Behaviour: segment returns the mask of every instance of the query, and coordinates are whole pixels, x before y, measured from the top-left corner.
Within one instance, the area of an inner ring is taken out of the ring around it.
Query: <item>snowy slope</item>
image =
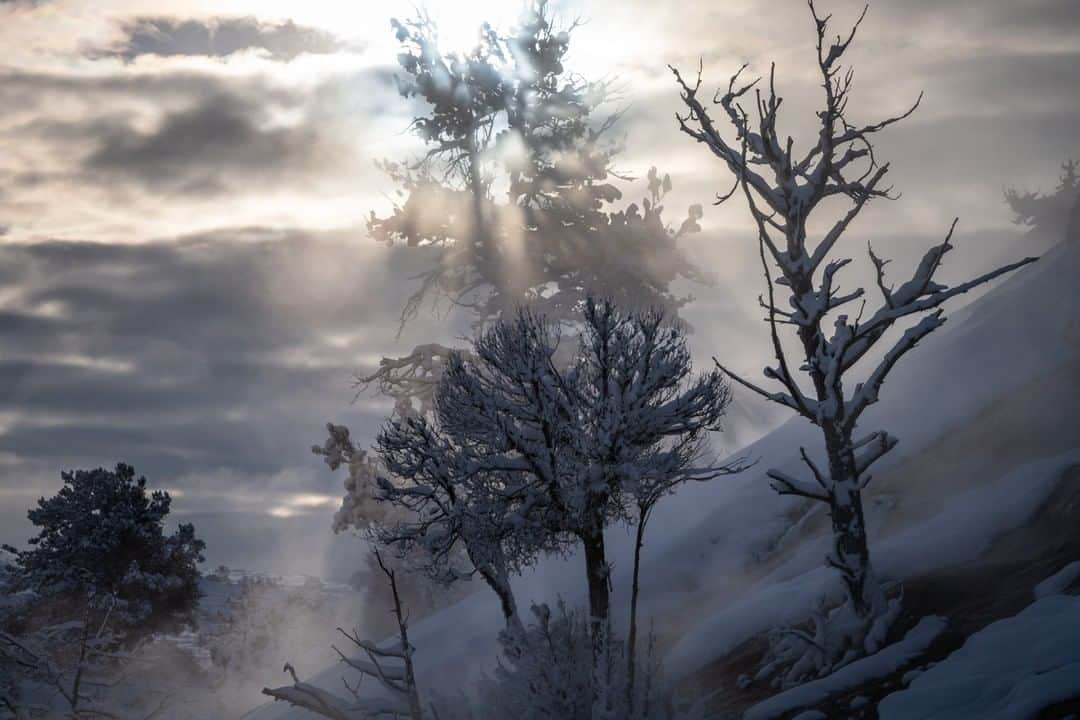
[[[879,464],[867,509],[872,532],[886,536],[875,544],[877,564],[885,575],[901,578],[931,563],[962,562],[984,549],[996,532],[1025,522],[1053,486],[1064,465],[1080,462],[1080,424],[1080,383],[1058,384],[1052,397],[1034,397],[1019,416],[1030,413],[1029,432],[1010,426],[983,428],[997,403],[1018,401],[1080,357],[1080,247],[1058,246],[1036,263],[1004,281],[973,304],[954,313],[947,324],[900,364],[882,394],[882,402],[866,414],[863,430],[886,429],[900,438],[900,446]],[[761,630],[804,617],[814,595],[836,587],[833,575],[820,567],[825,540],[813,529],[821,517],[806,517],[806,538],[789,528],[806,510],[796,499],[778,497],[769,489],[763,473],[771,466],[795,470],[799,445],[816,446],[814,427],[794,419],[739,453],[762,461],[748,473],[709,484],[688,486],[658,506],[646,542],[642,594],[644,612],[657,619],[660,636],[671,645],[666,666],[675,676],[690,673]],[[411,630],[421,679],[452,688],[486,665],[501,618],[493,595],[484,591],[418,624]],[[546,560],[515,584],[522,601],[545,601],[561,595],[571,602],[582,602],[582,563],[574,558]],[[1017,440],[997,454],[995,448],[949,455],[947,439],[978,426],[986,438],[1000,432]],[[631,550],[629,535],[619,530],[610,536],[616,599],[626,598]],[[261,707],[249,716],[258,720],[305,717],[280,704]],[[315,684],[340,688],[341,671],[327,651],[327,668],[313,677]],[[920,461],[943,454],[949,467],[942,477],[920,465]]]
[[[1023,720],[1036,717],[1049,704],[1077,698],[1080,694],[1080,596],[1046,595],[1015,616],[999,621],[972,635],[961,649],[914,679],[909,688],[885,698],[878,708],[882,720]]]

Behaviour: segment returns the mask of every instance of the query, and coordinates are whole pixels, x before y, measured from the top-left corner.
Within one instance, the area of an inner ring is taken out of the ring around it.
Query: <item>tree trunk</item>
[[[638,606],[640,559],[645,526],[648,518],[650,507],[644,507],[639,510],[639,518],[636,529],[632,577],[629,628],[628,632],[627,645],[628,680],[627,685],[627,706],[632,715],[633,711],[636,667],[637,615]]]
[[[859,619],[868,620],[882,608],[878,600],[881,591],[872,572],[860,486],[850,434],[831,428],[824,428],[833,490],[830,494],[829,502],[832,524],[834,548],[833,559],[843,578],[852,607]]]
[[[592,635],[594,651],[601,649],[598,645],[601,641],[608,622],[610,606],[608,576],[603,529],[589,531],[582,536],[586,566]]]
[[[479,573],[499,599],[501,610],[503,614],[507,629],[513,631],[523,630],[518,610],[515,597],[505,572],[501,572],[490,565],[483,565],[478,567]]]
[[[852,442],[852,429],[843,425],[843,418],[818,422],[824,435],[831,485],[828,501],[833,530],[833,565],[842,575],[852,608],[861,621],[869,622],[874,614],[881,609],[880,590],[872,573],[860,487]],[[838,376],[829,386],[822,368],[814,366],[810,374],[819,403],[845,397]],[[816,358],[817,349],[825,340],[820,326],[803,326],[797,331],[807,359]],[[809,277],[801,277],[792,291],[799,297],[810,297],[813,293],[813,287]]]

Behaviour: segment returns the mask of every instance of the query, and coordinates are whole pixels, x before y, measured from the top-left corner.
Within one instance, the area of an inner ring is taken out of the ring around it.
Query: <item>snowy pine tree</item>
[[[38,507],[27,512],[29,519],[40,531],[16,557],[18,586],[32,590],[42,601],[55,605],[60,616],[81,613],[84,607],[90,606],[96,619],[123,634],[140,635],[160,629],[175,627],[188,620],[198,601],[198,567],[205,544],[195,536],[192,524],[181,524],[170,536],[164,532],[164,521],[170,510],[171,499],[166,491],[147,492],[145,477],[136,477],[133,467],[120,463],[113,472],[102,468],[61,473],[64,485],[54,497],[38,500]]]
[[[1047,236],[1055,239],[1064,235],[1067,242],[1072,242],[1080,233],[1080,163],[1069,159],[1062,164],[1058,185],[1052,194],[1020,191],[1014,188],[1007,189],[1005,193],[1006,201],[1014,214],[1014,222],[1020,225],[1033,227]]]

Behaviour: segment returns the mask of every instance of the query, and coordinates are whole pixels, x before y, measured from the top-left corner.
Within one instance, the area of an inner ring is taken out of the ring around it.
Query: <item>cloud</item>
[[[114,57],[130,62],[141,56],[148,55],[165,57],[188,56],[223,58],[243,51],[258,50],[274,60],[288,62],[303,54],[331,54],[350,48],[334,35],[324,30],[298,25],[290,20],[280,23],[264,22],[252,17],[197,19],[183,19],[163,17],[139,17],[121,24],[122,39],[110,47],[88,50],[87,55],[93,58]]]
[[[415,274],[425,261],[414,253],[382,247],[365,238],[362,229],[329,232],[290,228],[229,228],[129,245],[50,240],[31,243],[0,243],[0,415],[0,489],[21,487],[43,495],[55,491],[61,470],[130,462],[156,486],[179,490],[174,512],[197,515],[198,526],[215,537],[214,558],[242,565],[274,546],[274,528],[330,540],[330,521],[343,477],[330,473],[308,448],[322,442],[327,420],[349,425],[359,441],[370,439],[390,408],[384,400],[365,396],[353,404],[353,372],[374,366],[380,354],[403,353],[422,338],[448,342],[465,331],[464,323],[409,328],[410,337],[395,343],[396,316],[411,286],[400,279]],[[20,542],[31,534],[22,516],[30,502],[0,499],[0,541]],[[236,522],[260,527],[260,543],[235,545],[228,539]],[[273,510],[294,525],[274,526]]]
[[[199,194],[220,192],[228,188],[228,180],[266,181],[304,172],[322,161],[333,159],[316,128],[302,122],[286,126],[273,124],[265,108],[239,95],[223,92],[205,98],[192,107],[167,114],[153,131],[141,132],[128,122],[116,121],[102,130],[98,147],[84,161],[83,166],[87,171],[112,174],[147,183],[152,188]]]
[[[0,222],[11,229],[0,241],[0,488],[55,486],[60,469],[131,461],[153,481],[187,491],[173,507],[201,513],[199,524],[226,510],[246,515],[218,524],[220,546],[265,550],[283,526],[307,523],[304,539],[327,536],[329,506],[305,510],[302,494],[334,496],[339,484],[307,450],[327,420],[347,423],[358,437],[369,438],[386,409],[376,402],[350,405],[350,372],[384,353],[405,353],[414,341],[454,338],[466,329],[423,318],[400,345],[391,343],[416,259],[373,249],[362,229],[328,233],[297,226],[346,226],[380,203],[386,179],[369,170],[371,157],[407,157],[410,107],[397,98],[390,81],[395,48],[383,22],[371,21],[368,57],[353,56],[336,35],[294,24],[253,20],[140,17],[117,25],[103,15],[95,29],[56,21],[74,4],[52,2],[34,12],[4,12],[13,48],[23,47],[0,72]],[[1073,0],[957,2],[900,1],[875,4],[852,51],[857,70],[853,119],[869,121],[928,91],[918,114],[880,136],[879,157],[893,161],[900,202],[873,205],[844,242],[857,261],[844,278],[845,286],[872,283],[865,257],[867,240],[894,259],[898,277],[958,214],[962,218],[950,280],[1035,250],[1022,245],[1001,199],[1001,186],[1052,187],[1060,161],[1076,150],[1080,5]],[[652,163],[673,174],[676,189],[667,202],[672,217],[730,187],[730,174],[702,147],[679,133],[671,115],[680,108],[666,62],[691,70],[702,55],[707,87],[721,86],[744,59],[760,74],[774,58],[785,108],[782,120],[800,143],[812,131],[818,94],[812,28],[804,4],[690,0],[678,8],[649,0],[566,0],[590,19],[575,37],[573,60],[587,76],[617,75],[626,79],[628,140],[620,168],[642,175]],[[689,288],[700,299],[688,307],[696,353],[719,355],[740,371],[758,373],[769,346],[755,301],[762,282],[744,206],[707,207],[704,232],[687,241],[696,259],[721,277],[719,289]],[[862,0],[829,0],[839,26],[858,15]],[[85,52],[79,37],[111,38],[118,42]],[[10,530],[6,515],[15,503],[0,501],[0,525]],[[337,56],[288,62],[305,53],[341,53]],[[94,244],[49,239],[89,238]]]
[[[0,245],[0,263],[8,292],[0,314],[0,412],[8,420],[0,426],[0,453],[10,453],[23,463],[54,468],[131,461],[153,473],[169,476],[224,466],[264,472],[306,461],[308,446],[320,440],[324,421],[345,416],[359,422],[357,432],[373,429],[384,408],[377,403],[349,406],[351,373],[382,350],[393,351],[394,319],[405,289],[397,293],[390,278],[408,273],[395,252],[375,247],[358,231],[333,233],[245,228],[139,245],[61,242]],[[390,262],[391,273],[367,273],[373,262]]]
[[[335,203],[335,223],[352,222],[374,201],[383,177],[369,171],[374,144],[367,141],[376,134],[385,136],[381,148],[412,141],[399,130],[408,120],[386,112],[372,120],[395,92],[387,66],[351,66],[295,82],[278,81],[265,73],[235,75],[210,71],[136,72],[122,67],[89,74],[0,69],[0,105],[9,109],[0,120],[0,143],[11,149],[0,161],[0,221],[11,226],[17,239],[27,239],[31,227],[41,235],[65,234],[74,223],[81,237],[112,240],[98,232],[88,233],[87,223],[110,216],[128,227],[106,229],[140,236],[180,234],[195,226],[309,222],[303,210],[313,208],[325,216],[327,204]],[[219,196],[228,195],[229,203],[213,203]],[[122,209],[119,213],[101,213],[104,208]]]

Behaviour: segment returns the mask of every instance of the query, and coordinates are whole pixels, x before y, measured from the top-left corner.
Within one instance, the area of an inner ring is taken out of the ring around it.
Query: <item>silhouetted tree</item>
[[[1071,241],[1080,240],[1080,175],[1077,171],[1080,166],[1077,162],[1070,160],[1063,163],[1058,186],[1053,194],[1042,194],[1034,192],[1022,192],[1012,188],[1007,189],[1005,193],[1006,200],[1014,214],[1014,222],[1021,225],[1032,226],[1042,234],[1054,239],[1064,237]]]
[[[872,143],[873,135],[913,113],[919,102],[901,115],[866,125],[853,124],[847,114],[853,73],[840,64],[862,20],[862,15],[846,37],[827,38],[829,16],[821,17],[810,0],[817,41],[817,65],[824,93],[816,142],[801,156],[796,155],[791,137],[784,139],[776,127],[781,100],[776,92],[771,68],[766,89],[754,89],[759,80],[740,85],[741,68],[713,101],[734,129],[735,141],[726,140],[699,94],[702,79],[690,85],[674,70],[688,113],[677,118],[682,131],[707,147],[735,177],[735,185],[724,199],[741,191],[755,223],[768,294],[760,301],[766,312],[776,364],[765,368],[765,377],[780,384],[778,390],[768,390],[721,367],[731,378],[767,399],[784,406],[820,428],[828,462],[820,468],[803,448],[800,452],[809,472],[804,479],[774,469],[768,473],[777,492],[825,503],[829,508],[834,543],[826,563],[840,573],[847,591],[847,602],[819,622],[813,633],[789,631],[775,648],[777,667],[787,667],[786,681],[798,681],[810,674],[824,673],[880,646],[898,605],[888,602],[872,567],[861,494],[870,480],[869,468],[896,445],[897,439],[883,430],[860,435],[856,432],[863,413],[878,400],[883,385],[898,361],[945,321],[940,306],[949,299],[1035,260],[1029,257],[950,288],[935,278],[946,254],[953,249],[951,227],[943,242],[929,249],[909,279],[897,287],[885,281],[885,262],[870,250],[882,302],[877,308],[867,312],[863,288],[841,293],[834,280],[851,259],[833,257],[836,243],[870,200],[890,197],[883,182],[890,165],[877,162]],[[835,198],[851,205],[814,243],[807,222],[823,201]],[[873,352],[892,327],[909,316],[921,317],[882,354]],[[791,354],[781,343],[781,327],[793,328],[800,351]],[[881,358],[850,388],[855,369],[866,356]],[[741,104],[746,97],[753,99],[753,119]],[[841,309],[854,304],[859,310],[853,315]]]
[[[643,200],[619,208],[622,192],[613,182],[628,179],[613,167],[621,145],[612,137],[620,114],[598,117],[613,95],[610,83],[586,81],[565,68],[573,24],[561,29],[552,18],[546,0],[536,0],[507,35],[484,24],[472,51],[448,54],[439,49],[437,28],[425,15],[393,25],[403,50],[398,59],[405,73],[398,83],[403,96],[423,99],[428,112],[413,119],[412,128],[427,146],[419,160],[382,164],[406,198],[387,217],[370,216],[369,231],[379,241],[421,249],[432,257],[432,267],[419,276],[420,286],[402,310],[402,324],[415,316],[425,300],[444,299],[471,312],[477,323],[493,320],[525,304],[560,322],[574,319],[589,292],[610,298],[623,307],[662,307],[673,313],[689,299],[674,295],[669,286],[677,277],[706,283],[707,275],[690,263],[678,246],[678,238],[697,231],[702,207],[694,205],[676,230],[666,226],[662,202],[671,188],[671,179],[650,168]],[[372,386],[398,400],[398,412],[429,407],[431,385],[445,365],[447,347],[422,344],[406,357],[384,359],[376,371],[357,379],[361,388]]]
[[[89,608],[95,621],[130,637],[179,624],[189,618],[199,600],[198,567],[205,544],[195,536],[192,524],[181,524],[171,536],[164,533],[164,519],[169,514],[171,499],[166,491],[147,492],[145,476],[136,478],[133,467],[120,463],[113,472],[102,468],[61,473],[64,485],[54,497],[39,499],[37,508],[28,511],[29,520],[41,531],[16,558],[18,584],[35,592],[43,600],[62,607]]]

